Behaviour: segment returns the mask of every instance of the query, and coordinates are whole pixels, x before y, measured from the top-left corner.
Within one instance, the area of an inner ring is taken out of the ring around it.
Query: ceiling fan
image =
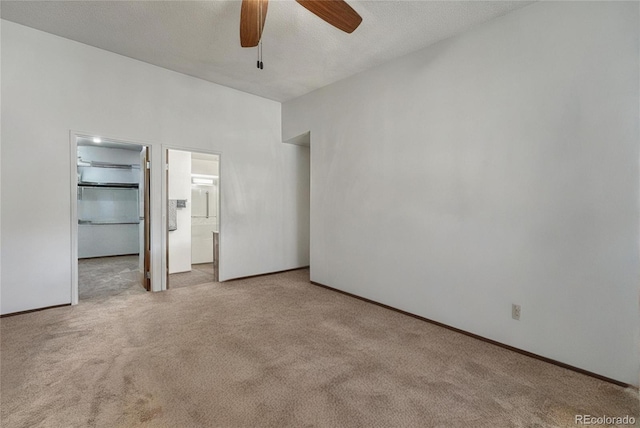
[[[362,21],[361,16],[343,0],[297,0],[295,1],[331,25],[347,33],[351,33],[359,26]],[[242,47],[256,47],[260,42],[268,6],[268,0],[242,0],[240,24],[240,39]],[[263,68],[259,52],[258,68]]]

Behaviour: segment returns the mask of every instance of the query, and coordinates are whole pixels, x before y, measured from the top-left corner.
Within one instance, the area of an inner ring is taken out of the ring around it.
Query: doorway
[[[219,256],[219,155],[189,151],[168,149],[166,153],[167,171],[167,289],[218,282]]]
[[[77,278],[72,291],[72,302],[92,300],[98,301],[115,297],[146,293],[150,288],[150,207],[149,146],[113,140],[87,135],[75,135],[75,160],[74,164],[76,197],[74,207],[77,220],[75,237],[77,250],[76,265]]]

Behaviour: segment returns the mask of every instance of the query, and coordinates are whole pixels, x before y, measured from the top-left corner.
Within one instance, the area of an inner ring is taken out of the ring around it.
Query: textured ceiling
[[[278,101],[285,101],[461,32],[475,25],[527,5],[530,1],[364,1],[352,0],[348,2],[363,18],[363,22],[353,34],[347,34],[334,28],[291,0],[270,0],[263,36],[263,52],[264,70],[256,69],[256,48],[241,48],[239,40],[240,1],[24,1],[1,1],[2,18],[182,73]]]

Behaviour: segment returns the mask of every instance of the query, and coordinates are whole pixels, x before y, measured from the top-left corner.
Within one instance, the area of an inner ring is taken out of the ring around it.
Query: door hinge
[[[167,170],[168,172],[169,168],[169,164],[165,164],[165,170]]]
[[[146,169],[150,170],[150,163],[148,160],[146,163]]]
[[[147,279],[151,279],[150,271],[149,273],[148,270],[145,274],[145,278]]]

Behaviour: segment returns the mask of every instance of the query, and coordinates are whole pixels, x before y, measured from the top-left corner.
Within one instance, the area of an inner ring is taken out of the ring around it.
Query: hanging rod
[[[79,187],[100,188],[138,188],[140,184],[136,183],[109,183],[91,182],[87,182],[81,181],[77,183]]]
[[[128,169],[139,169],[141,165],[137,164],[119,164],[107,162],[95,161],[85,161],[80,157],[78,157],[78,161],[77,166],[82,167],[92,167],[105,168]]]

